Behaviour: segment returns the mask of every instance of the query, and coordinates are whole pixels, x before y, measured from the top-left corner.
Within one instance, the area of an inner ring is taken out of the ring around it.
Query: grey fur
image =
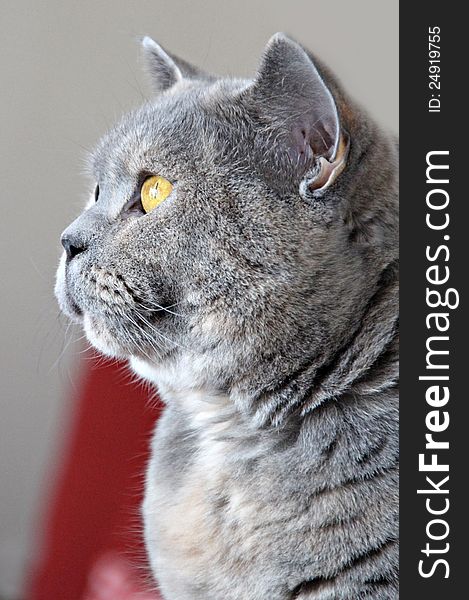
[[[92,159],[93,176],[99,184],[99,198],[65,232],[66,239],[82,252],[59,266],[56,292],[63,311],[84,324],[90,341],[108,355],[130,358],[136,371],[154,383],[167,406],[155,432],[144,507],[145,537],[152,569],[166,600],[397,599],[398,441],[398,259],[397,144],[348,98],[328,70],[293,41],[278,33],[268,44],[258,74],[252,81],[211,78],[170,56],[147,40],[144,45],[159,96],[123,119],[100,143]],[[143,173],[159,173],[174,183],[173,194],[148,216],[138,211],[138,192]],[[344,170],[331,170],[342,149]]]

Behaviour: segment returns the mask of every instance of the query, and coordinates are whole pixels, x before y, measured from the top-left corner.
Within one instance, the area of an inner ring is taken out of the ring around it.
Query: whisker
[[[179,317],[184,317],[185,315],[176,312],[171,310],[170,307],[166,307],[158,304],[149,300],[145,300],[146,304],[150,304],[150,306],[146,306],[143,302],[136,301],[136,304],[140,307],[149,312],[159,312],[163,311]],[[152,308],[151,306],[152,305],[156,308]]]
[[[120,311],[121,315],[132,323],[137,329],[148,341],[151,347],[159,358],[161,355],[161,347],[158,348],[156,345],[157,342],[140,326],[138,324],[134,319],[124,312]],[[151,362],[152,358],[148,355],[146,351],[141,348],[139,348]],[[135,346],[135,341],[134,344]]]
[[[188,350],[190,350],[189,349],[176,342],[165,336],[146,319],[143,315],[139,315],[139,318],[157,335],[161,338],[183,349]]]

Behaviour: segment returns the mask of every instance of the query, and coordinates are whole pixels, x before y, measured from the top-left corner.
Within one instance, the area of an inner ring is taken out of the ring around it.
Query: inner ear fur
[[[312,177],[306,177],[302,182],[307,191],[314,196],[320,195],[323,192],[333,183],[342,172],[346,165],[350,145],[348,134],[341,132],[338,147],[335,155],[330,162],[323,156],[317,157],[317,165],[314,173]]]

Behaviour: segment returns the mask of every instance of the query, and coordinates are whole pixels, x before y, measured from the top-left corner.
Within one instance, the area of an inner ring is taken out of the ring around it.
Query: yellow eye
[[[141,188],[141,201],[145,213],[149,213],[168,197],[170,195],[173,188],[172,184],[166,179],[160,176],[151,176],[144,181]]]

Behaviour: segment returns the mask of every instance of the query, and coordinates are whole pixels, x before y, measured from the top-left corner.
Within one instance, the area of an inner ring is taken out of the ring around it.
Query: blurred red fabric
[[[155,592],[142,590],[142,585],[135,576],[127,561],[123,560],[118,554],[110,553],[101,557],[94,565],[89,575],[88,582],[88,588],[83,600],[159,600]]]
[[[76,409],[68,438],[65,442],[57,476],[44,517],[42,546],[38,560],[27,582],[26,600],[151,600],[159,598],[155,592],[146,592],[152,587],[142,540],[140,511],[146,463],[148,459],[151,433],[161,410],[161,405],[150,400],[148,391],[141,385],[132,382],[122,365],[93,358],[87,364],[80,388],[75,398]]]

